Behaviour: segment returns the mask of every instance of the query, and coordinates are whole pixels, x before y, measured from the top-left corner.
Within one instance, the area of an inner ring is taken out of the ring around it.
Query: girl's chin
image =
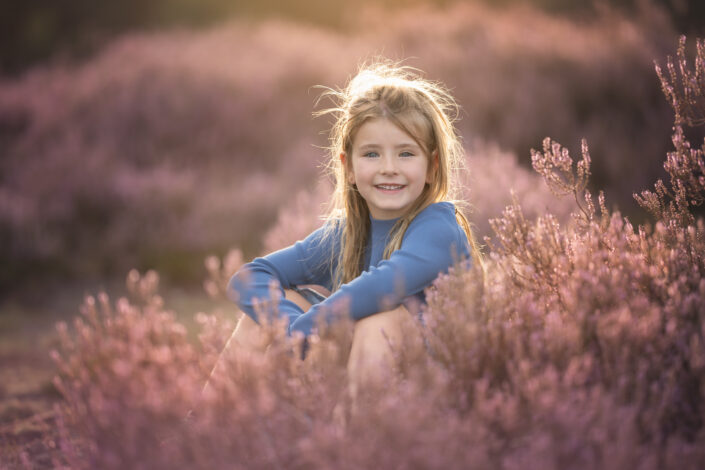
[[[410,204],[406,205],[390,205],[376,206],[373,210],[371,207],[371,214],[374,219],[380,220],[384,220],[395,219],[403,216],[411,205]]]

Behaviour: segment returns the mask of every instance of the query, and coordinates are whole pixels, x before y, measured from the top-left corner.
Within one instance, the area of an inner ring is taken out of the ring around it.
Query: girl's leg
[[[264,353],[269,345],[266,340],[259,325],[247,315],[243,313],[228,343],[235,342],[236,345],[249,351]],[[295,303],[305,311],[309,309],[311,304],[307,301],[298,293],[292,290],[285,290],[285,298]]]
[[[225,355],[235,354],[242,355],[261,355],[266,353],[269,343],[260,326],[254,320],[242,312],[241,315],[233,332],[226,344],[209,376],[208,380],[204,386],[202,394],[207,393],[212,379],[221,374],[227,374],[228,371],[224,369],[227,361],[222,360]],[[309,309],[311,305],[298,293],[292,290],[285,290],[285,297],[295,303],[305,311]]]
[[[392,369],[394,364],[390,343],[396,346],[400,343],[402,336],[401,323],[407,321],[411,321],[411,317],[407,309],[402,305],[395,309],[375,314],[358,321],[355,324],[351,349],[347,367],[350,387],[350,394],[354,404],[359,391],[369,384],[383,380]]]

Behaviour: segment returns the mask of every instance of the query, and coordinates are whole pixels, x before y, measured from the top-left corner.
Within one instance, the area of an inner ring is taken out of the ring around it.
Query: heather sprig
[[[241,267],[244,262],[241,249],[231,249],[222,260],[215,255],[211,255],[206,258],[204,263],[207,271],[208,277],[203,284],[204,289],[208,295],[214,298],[224,297],[227,290],[227,284],[232,275]]]
[[[676,127],[685,124],[692,126],[705,124],[705,39],[696,39],[696,52],[692,69],[686,56],[686,36],[682,35],[679,39],[675,60],[671,55],[667,57],[665,73],[658,63],[655,64],[655,69],[660,81],[662,90],[675,113],[675,121]]]
[[[677,69],[672,57],[668,56],[667,63],[668,74],[664,73],[658,64],[655,66],[664,92],[676,114],[672,139],[674,149],[668,152],[664,167],[670,177],[669,187],[659,178],[654,187],[654,191],[647,190],[634,197],[640,205],[669,227],[671,241],[675,241],[673,232],[679,229],[694,225],[696,220],[693,214],[693,208],[702,205],[705,200],[705,144],[694,148],[686,138],[684,132],[684,126],[702,126],[705,121],[705,42],[701,39],[696,40],[696,54],[692,68],[688,64],[685,53],[686,39],[684,35],[680,39],[677,54]]]

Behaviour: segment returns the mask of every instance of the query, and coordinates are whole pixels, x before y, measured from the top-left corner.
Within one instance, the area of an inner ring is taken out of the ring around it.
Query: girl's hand
[[[289,329],[289,335],[291,336],[294,331],[298,331],[302,333],[304,337],[308,337],[311,333],[316,323],[316,319],[318,316],[318,309],[312,308],[305,313],[296,318],[293,323],[290,324]]]
[[[299,294],[292,290],[285,290],[285,297],[290,300],[291,300],[304,310],[305,313],[297,317],[289,326],[289,336],[295,331],[300,331],[306,338],[311,334],[316,322],[316,318],[320,315],[318,308],[312,308],[311,304]],[[329,296],[331,292],[324,287],[316,285],[299,286],[301,287],[308,287],[315,290],[325,296]]]

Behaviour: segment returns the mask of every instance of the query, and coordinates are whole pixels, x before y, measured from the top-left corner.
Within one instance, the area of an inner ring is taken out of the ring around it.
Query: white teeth
[[[399,189],[403,187],[403,185],[377,185],[378,188],[388,190],[394,190]]]

